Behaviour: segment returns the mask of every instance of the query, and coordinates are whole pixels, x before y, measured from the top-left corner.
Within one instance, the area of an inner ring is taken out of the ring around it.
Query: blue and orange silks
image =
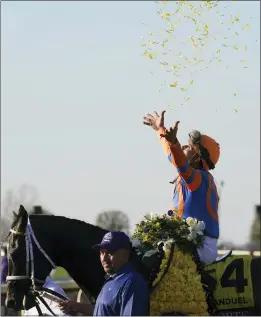
[[[178,211],[178,216],[183,218],[192,217],[204,221],[206,226],[204,235],[217,239],[219,238],[219,230],[218,207],[219,198],[213,176],[208,171],[207,165],[203,161],[203,169],[199,170],[192,168],[188,162],[179,142],[173,145],[172,145],[163,137],[159,137],[165,153],[168,157],[169,161],[176,167],[178,174],[174,184],[173,201],[173,209]],[[211,158],[214,164],[218,161],[219,155],[219,147],[217,143],[213,143],[211,138],[204,136],[204,145],[206,148],[213,147],[209,150]],[[159,136],[165,133],[166,129],[161,129],[157,132]],[[208,139],[212,142],[207,143]]]

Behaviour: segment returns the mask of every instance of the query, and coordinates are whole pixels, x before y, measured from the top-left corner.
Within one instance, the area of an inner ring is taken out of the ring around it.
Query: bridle
[[[10,229],[10,232],[15,235],[21,236],[25,236],[26,250],[26,275],[11,276],[7,276],[6,280],[9,281],[13,281],[27,279],[31,279],[33,288],[35,288],[35,282],[44,283],[45,283],[45,281],[35,278],[34,256],[33,249],[33,240],[37,247],[51,265],[53,269],[56,269],[57,267],[47,254],[41,247],[37,239],[36,238],[31,225],[30,222],[29,217],[27,223],[26,227],[26,231],[25,233],[17,231],[13,229]],[[31,275],[30,273],[29,266],[31,269]]]
[[[30,222],[29,217],[28,218],[25,233],[12,229],[11,228],[8,235],[13,234],[19,236],[25,236],[26,252],[26,275],[8,276],[6,277],[6,281],[12,281],[23,280],[27,279],[31,280],[32,284],[29,291],[33,296],[36,306],[38,312],[41,317],[43,314],[40,308],[38,298],[42,302],[51,313],[55,316],[55,315],[51,309],[47,304],[44,299],[39,292],[39,289],[43,291],[51,294],[63,300],[67,300],[67,298],[52,290],[42,287],[36,287],[36,282],[44,284],[45,281],[35,278],[35,265],[33,249],[33,241],[40,252],[41,252],[51,265],[53,269],[58,268],[47,254],[41,247],[37,239],[36,238]],[[31,267],[31,272],[29,271]]]

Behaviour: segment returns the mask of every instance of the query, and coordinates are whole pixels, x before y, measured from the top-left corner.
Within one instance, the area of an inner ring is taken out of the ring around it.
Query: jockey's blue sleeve
[[[122,291],[121,298],[121,303],[120,316],[148,316],[149,314],[149,297],[148,286],[146,282],[142,280],[133,280],[131,279],[126,282]]]

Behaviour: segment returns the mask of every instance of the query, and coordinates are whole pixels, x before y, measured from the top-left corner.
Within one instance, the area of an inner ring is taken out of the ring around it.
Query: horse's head
[[[7,289],[6,304],[8,308],[13,308],[18,310],[22,309],[23,298],[26,292],[30,285],[30,280],[27,278],[22,279],[18,279],[18,278],[27,276],[26,267],[26,253],[25,242],[26,228],[28,219],[28,215],[25,209],[21,205],[18,214],[14,213],[14,218],[11,227],[10,233],[8,239],[7,253],[8,265]],[[15,279],[17,276],[17,280]]]
[[[11,227],[8,239],[7,252],[8,265],[7,288],[6,305],[8,308],[12,308],[16,310],[20,310],[24,308],[23,302],[24,296],[30,295],[30,289],[33,283],[37,283],[36,281],[40,280],[44,281],[51,270],[51,265],[43,256],[40,251],[35,252],[37,248],[32,240],[30,230],[29,217],[27,212],[22,205],[20,206],[18,214],[14,213],[14,218]],[[35,305],[32,301],[27,305],[26,310]]]

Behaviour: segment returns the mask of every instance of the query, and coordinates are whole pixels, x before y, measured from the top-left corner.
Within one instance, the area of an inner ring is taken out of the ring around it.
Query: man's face
[[[197,156],[197,154],[191,145],[184,145],[183,144],[182,149],[188,161],[190,161],[194,155],[195,159]]]
[[[101,249],[100,252],[100,260],[105,272],[109,274],[113,274],[119,270],[122,265],[128,262],[129,254],[129,250],[122,249],[116,250],[118,251],[113,252],[106,249]]]

